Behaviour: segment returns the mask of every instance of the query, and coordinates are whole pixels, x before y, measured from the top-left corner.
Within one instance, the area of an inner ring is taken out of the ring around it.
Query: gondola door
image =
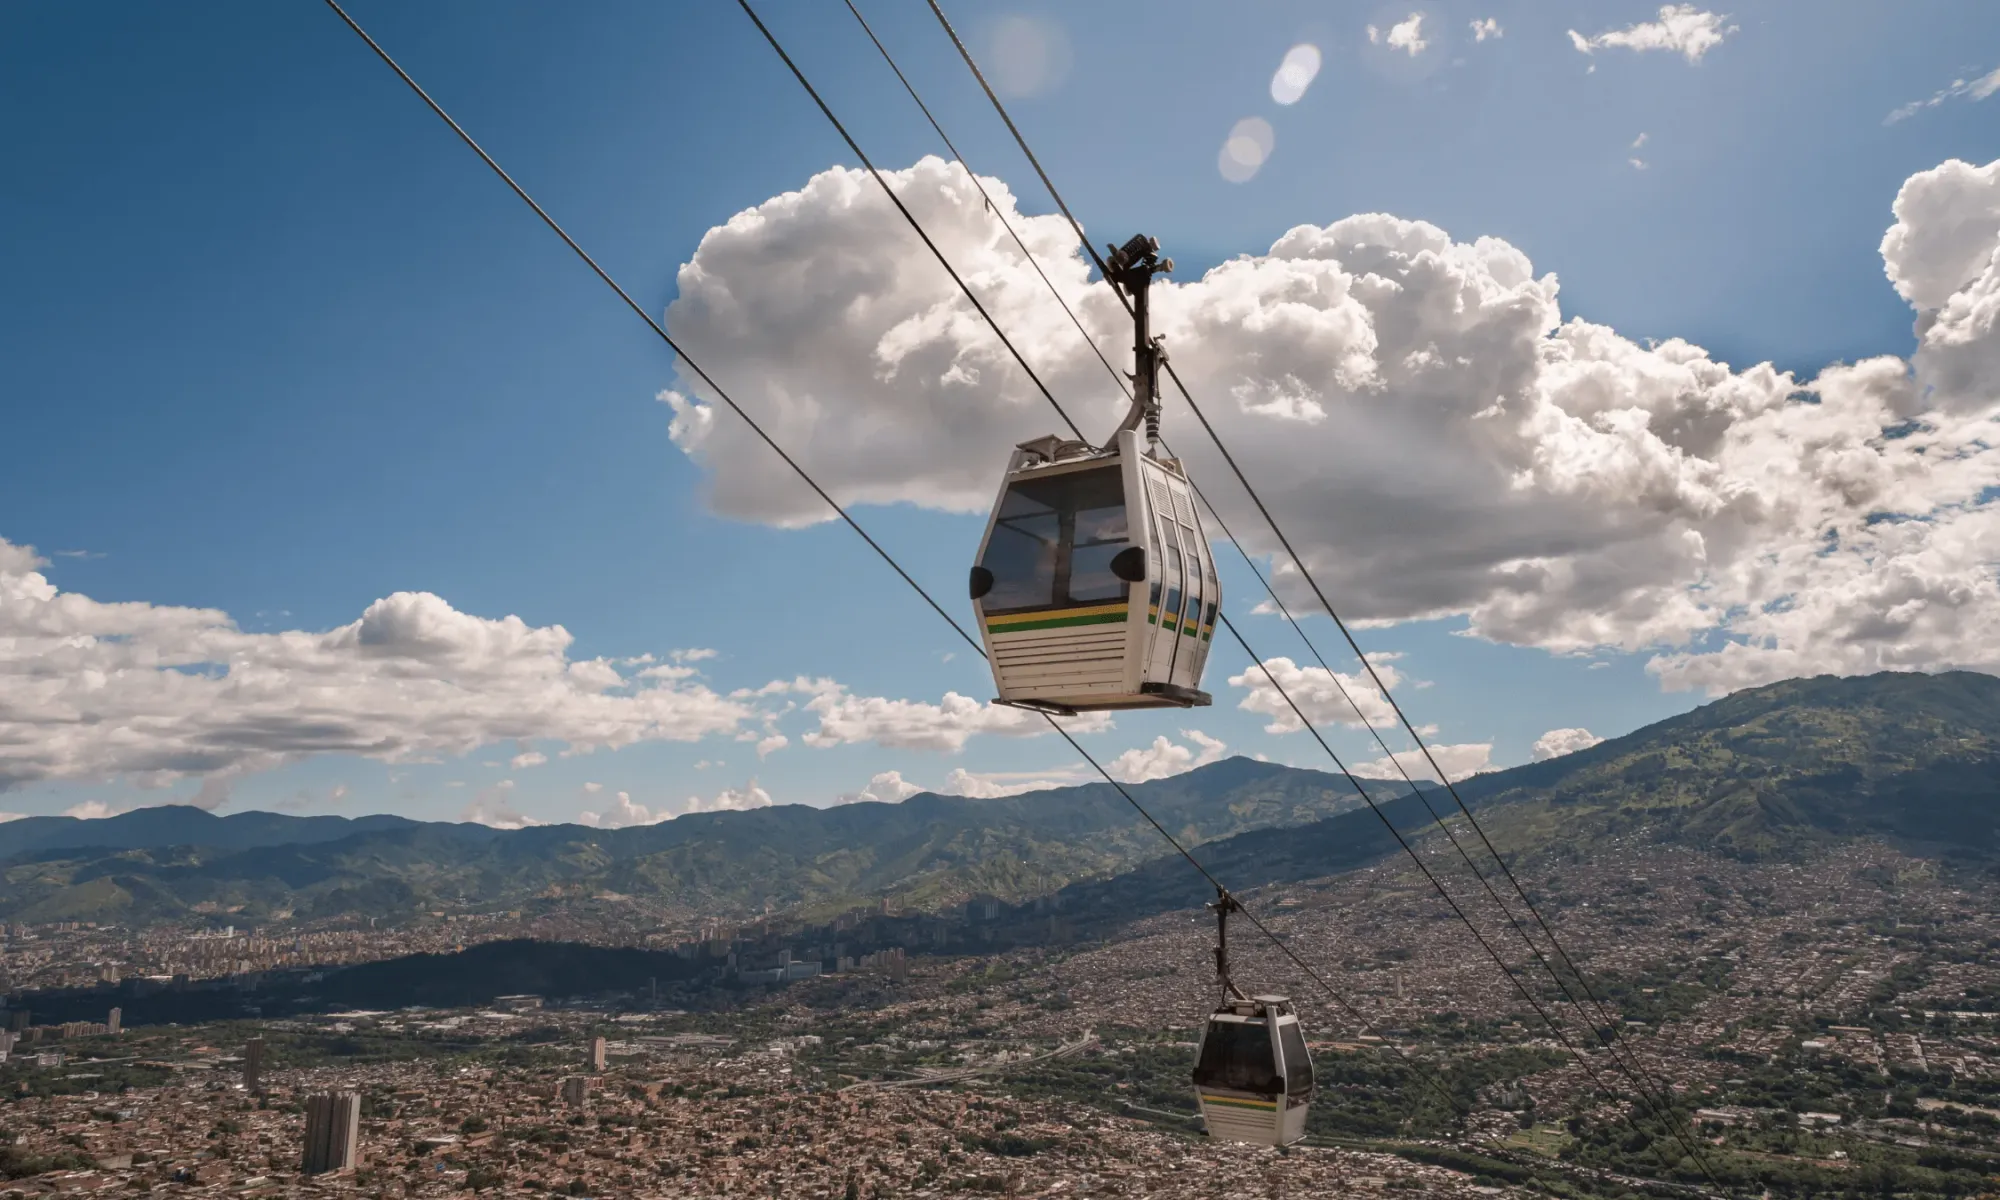
[[[1175,666],[1180,646],[1180,623],[1187,597],[1187,566],[1172,515],[1172,497],[1163,469],[1149,462],[1139,463],[1147,503],[1148,539],[1153,549],[1147,597],[1145,678],[1165,683],[1176,682]]]

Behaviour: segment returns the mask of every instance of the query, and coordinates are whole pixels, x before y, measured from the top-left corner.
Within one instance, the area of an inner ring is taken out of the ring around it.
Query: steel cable
[[[983,659],[984,647],[951,616],[830,494],[703,370],[653,317],[563,229],[561,225],[466,132],[336,0],[324,0],[328,7],[511,189],[651,330],[803,481]],[[1050,726],[1110,784],[1127,803],[1221,894],[1234,895],[1050,714],[1041,714]],[[1256,916],[1245,909],[1244,916],[1290,960],[1316,982],[1339,1007],[1367,1029],[1373,1023]],[[1449,1107],[1462,1118],[1469,1113],[1440,1081],[1398,1046],[1388,1042],[1389,1048],[1436,1088]]]
[[[1585,1018],[1588,1025],[1614,1061],[1619,1061],[1618,1051],[1613,1046],[1614,1041],[1624,1047],[1624,1037],[1616,1022],[1581,970],[1576,965],[1547,922],[1459,793],[1450,777],[1436,760],[1430,748],[1381,678],[1374,665],[1360,648],[1345,622],[1331,604],[1251,483],[1195,401],[1170,361],[1166,360],[1167,370],[1183,398],[1188,404],[1246,492],[1251,498],[1292,561],[1365,669],[1371,681],[1390,707],[1474,831],[1521,901],[1529,910],[1538,926],[1568,970],[1582,988],[1603,1024]],[[1109,284],[1110,276],[1108,267],[1086,235],[1077,219],[988,81],[936,0],[927,0],[927,4],[959,53],[962,59],[1071,227],[1078,241]],[[1389,749],[1372,722],[1363,717],[1362,722],[1390,762],[1410,787],[1413,794],[1420,798],[1447,837],[1506,918],[1574,1006],[1581,1011],[1582,1005],[1571,992],[1567,984],[1534,943],[1504,900],[1499,897],[1481,869],[1473,862],[1448,825],[1430,804],[1422,789],[1403,765],[1401,758]],[[1252,569],[1272,594],[1274,600],[1350,705],[1354,705],[1352,698],[1312,641],[1276,594],[1270,583],[1252,564]],[[1675,1135],[1700,1162],[1700,1157],[1676,1126]],[[1111,288],[1129,312],[1132,306],[1115,283]],[[1204,505],[1217,517],[1218,527],[1222,524],[1217,509],[1203,497]],[[1652,1099],[1643,1082],[1634,1078],[1633,1083]],[[1711,1173],[1710,1180],[1721,1186]],[[1357,716],[1361,715],[1358,704],[1355,708]],[[1237,542],[1238,550],[1242,552],[1241,542]],[[1283,688],[1273,683],[1283,695]]]

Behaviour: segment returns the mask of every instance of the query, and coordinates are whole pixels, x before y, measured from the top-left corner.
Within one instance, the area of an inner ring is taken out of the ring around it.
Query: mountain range
[[[1076,878],[1114,874],[1158,853],[1158,836],[1114,788],[1101,784],[989,800],[921,794],[895,804],[870,802],[823,809],[801,806],[696,814],[653,825],[607,830],[564,824],[503,831],[476,824],[426,823],[394,818],[301,818],[262,813],[220,817],[186,806],[163,806],[105,819],[25,818],[0,827],[0,920],[147,921],[203,912],[242,924],[291,916],[405,916],[416,910],[491,911],[600,897],[636,897],[667,908],[712,914],[835,906],[882,894],[917,907],[977,892],[1014,900],[1051,891]],[[1132,795],[1178,837],[1194,845],[1265,827],[1304,825],[1361,805],[1355,790],[1335,776],[1235,758],[1179,777],[1129,786]]]
[[[988,800],[920,794],[902,802],[693,814],[655,825],[606,830],[567,825],[508,830],[376,816],[355,819],[250,813],[221,817],[189,807],[147,808],[107,819],[28,818],[0,826],[0,920],[85,919],[140,923],[204,913],[240,923],[344,913],[394,918],[422,910],[485,911],[632,897],[668,909],[718,916],[777,908],[812,914],[888,896],[904,907],[932,906],[978,893],[1015,901],[1068,888],[1092,907],[1144,909],[1200,899],[1200,881],[1114,789],[1103,783]],[[1477,776],[1457,786],[1501,848],[1515,854],[1583,853],[1599,838],[1621,835],[1695,844],[1742,857],[1792,857],[1845,838],[1880,837],[1937,857],[1994,856],[2000,840],[2000,678],[1964,672],[1794,680],[1742,692],[1568,756]],[[1136,800],[1234,887],[1328,875],[1396,851],[1395,841],[1343,776],[1236,758],[1129,789]],[[1432,816],[1406,786],[1365,781],[1390,824],[1419,837]],[[1440,790],[1430,797],[1441,813],[1453,804]]]

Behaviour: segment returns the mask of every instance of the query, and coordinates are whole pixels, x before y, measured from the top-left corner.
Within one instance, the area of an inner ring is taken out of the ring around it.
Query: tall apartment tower
[[[254,1093],[260,1090],[265,1044],[263,1037],[253,1037],[246,1041],[243,1054],[242,1080],[245,1090]]]
[[[359,1094],[352,1092],[330,1092],[310,1095],[306,1102],[306,1123],[302,1173],[312,1175],[352,1168],[358,1164],[358,1128],[360,1105]]]
[[[563,1102],[567,1107],[580,1109],[586,1105],[589,1080],[583,1076],[568,1076],[562,1082],[561,1093]]]
[[[607,1062],[607,1040],[603,1037],[595,1037],[591,1039],[589,1053],[589,1062],[593,1071],[602,1073],[605,1069]]]
[[[118,1035],[122,1033],[122,1007],[112,1007],[109,1011],[107,1023],[108,1032],[113,1035]]]

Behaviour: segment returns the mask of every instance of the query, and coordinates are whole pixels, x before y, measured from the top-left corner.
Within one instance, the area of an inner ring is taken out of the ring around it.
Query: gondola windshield
[[[1120,469],[1113,465],[1016,481],[1005,492],[980,566],[991,575],[991,586],[983,598],[985,612],[996,615],[1030,610],[1120,600],[1126,595],[1127,583],[1113,572],[1110,560],[1130,545]]]
[[[1274,1093],[1284,1089],[1277,1074],[1268,1025],[1264,1020],[1249,1021],[1217,1020],[1208,1029],[1195,1075],[1197,1082],[1203,1086],[1255,1093]]]

